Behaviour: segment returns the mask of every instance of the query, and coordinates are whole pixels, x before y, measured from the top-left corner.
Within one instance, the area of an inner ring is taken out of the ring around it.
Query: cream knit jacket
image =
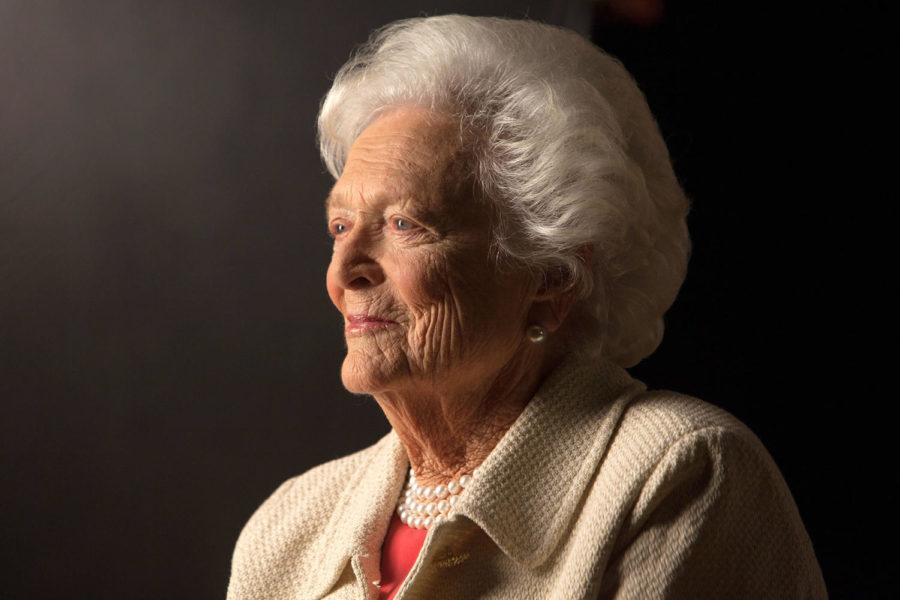
[[[824,583],[810,542],[787,486],[759,440],[732,416],[699,400],[669,392],[651,392],[612,364],[569,361],[553,373],[480,468],[479,475],[458,501],[454,517],[429,531],[417,561],[397,595],[397,600],[474,599],[827,598]],[[405,451],[393,431],[369,449],[315,468],[283,484],[254,514],[236,542],[228,600],[377,599],[381,545],[409,468]]]

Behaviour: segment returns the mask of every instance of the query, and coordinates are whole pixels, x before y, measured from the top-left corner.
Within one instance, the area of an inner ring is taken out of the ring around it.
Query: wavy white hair
[[[496,258],[538,270],[546,276],[573,286],[579,294],[566,325],[574,341],[586,344],[622,366],[632,366],[654,351],[663,337],[663,317],[684,279],[690,248],[685,219],[690,206],[672,170],[668,152],[642,93],[622,64],[573,32],[531,21],[448,15],[399,21],[377,31],[340,70],[322,104],[318,120],[320,152],[331,174],[338,179],[353,141],[381,113],[400,106],[423,106],[457,116],[471,152],[471,168],[478,195],[493,203]],[[593,260],[584,261],[587,248]]]

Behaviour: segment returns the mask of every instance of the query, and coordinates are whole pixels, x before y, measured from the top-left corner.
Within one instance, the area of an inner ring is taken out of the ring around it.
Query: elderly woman
[[[571,32],[527,21],[445,16],[397,22],[378,32],[340,71],[318,115],[323,160],[337,181],[327,200],[327,223],[335,244],[327,276],[328,293],[342,317],[347,349],[341,378],[349,391],[374,396],[393,430],[373,447],[314,469],[283,484],[247,523],[235,549],[229,599],[397,598],[822,598],[827,594],[809,540],[779,470],[754,435],[731,416],[701,401],[670,392],[649,392],[623,370],[655,351],[663,333],[662,319],[685,275],[690,245],[685,225],[688,203],[673,173],[664,143],[640,91],[620,63]]]

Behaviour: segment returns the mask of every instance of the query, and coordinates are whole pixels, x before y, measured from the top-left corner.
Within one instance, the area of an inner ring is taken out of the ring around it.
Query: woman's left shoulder
[[[777,466],[760,440],[746,425],[725,410],[691,396],[668,391],[648,391],[635,396],[623,413],[612,441],[607,460],[626,464],[637,480],[652,485],[657,479],[668,480],[699,476],[705,473],[712,478],[708,482],[721,491],[727,488],[735,491],[748,486],[758,486],[763,480],[782,497],[790,498],[790,494]],[[793,508],[793,501],[787,503]]]
[[[814,551],[791,494],[774,461],[753,432],[730,413],[696,398],[672,392],[656,391],[638,394],[624,411],[600,471],[597,481],[606,483],[591,492],[609,505],[610,497],[619,500],[613,511],[624,520],[619,542],[625,549],[612,566],[626,588],[633,584],[636,590],[649,586],[672,591],[668,597],[708,597],[823,598],[827,596]],[[712,588],[722,593],[708,594]]]
[[[724,446],[748,446],[765,453],[764,448],[754,433],[738,419],[723,409],[692,396],[664,390],[642,392],[631,401],[623,414],[619,429],[619,435],[638,438],[644,443],[664,451],[675,444],[696,440],[718,440],[724,451]]]

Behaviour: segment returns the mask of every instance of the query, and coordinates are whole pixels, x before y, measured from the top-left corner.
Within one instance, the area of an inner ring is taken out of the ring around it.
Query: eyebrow
[[[345,206],[345,194],[338,192],[337,194],[333,188],[326,197],[324,205],[326,219],[328,218],[330,213]]]
[[[338,201],[337,196],[332,189],[328,194],[325,199],[325,207],[326,211],[333,207]]]
[[[391,203],[405,197],[411,197],[415,195],[402,192],[400,187],[394,187],[393,191],[389,190],[380,190],[370,196],[366,197],[368,201],[374,203],[378,202]],[[325,199],[325,208],[326,212],[329,210],[339,208],[345,203],[346,193],[339,191],[337,193],[333,187]]]

